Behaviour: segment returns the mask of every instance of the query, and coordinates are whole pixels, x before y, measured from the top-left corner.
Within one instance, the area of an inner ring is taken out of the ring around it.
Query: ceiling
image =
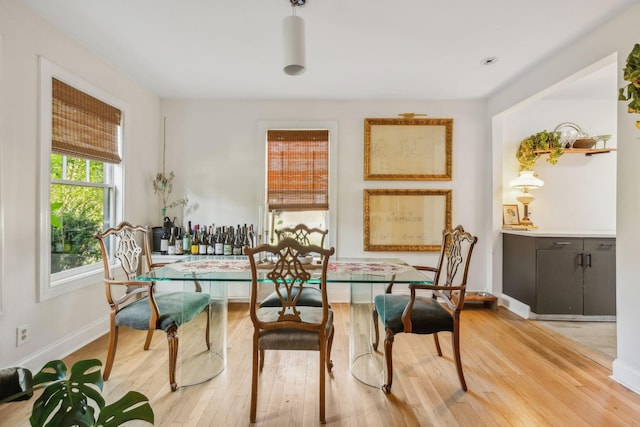
[[[304,19],[306,26],[307,70],[300,76],[288,76],[282,72],[282,19],[292,13],[290,0],[55,0],[19,0],[112,65],[164,98],[215,99],[474,99],[486,97],[556,51],[575,41],[609,19],[638,4],[638,0],[459,0],[455,1],[429,0],[308,0],[304,7],[296,9],[296,14]],[[497,62],[488,66],[480,63],[487,57],[497,57]]]

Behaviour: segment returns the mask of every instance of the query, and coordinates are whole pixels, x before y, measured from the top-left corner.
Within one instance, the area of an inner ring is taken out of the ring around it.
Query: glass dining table
[[[246,256],[186,256],[180,261],[168,264],[138,276],[136,280],[155,281],[159,291],[186,287],[189,282],[198,282],[203,292],[208,292],[210,296],[209,316],[210,320],[209,338],[212,344],[209,350],[183,351],[182,337],[180,347],[180,386],[196,384],[215,377],[226,368],[227,352],[227,328],[228,288],[238,284],[251,282],[251,270]],[[350,371],[355,378],[364,384],[378,388],[383,384],[384,366],[381,353],[374,351],[372,345],[374,334],[372,313],[374,296],[384,292],[389,283],[400,284],[430,284],[432,279],[399,259],[391,258],[336,258],[330,260],[327,275],[328,291],[332,285],[348,284],[350,289],[349,357]],[[320,270],[309,270],[313,275],[309,283],[320,282]],[[266,271],[258,270],[258,282],[267,282]],[[385,339],[383,330],[380,339]],[[190,322],[181,327],[189,327]]]

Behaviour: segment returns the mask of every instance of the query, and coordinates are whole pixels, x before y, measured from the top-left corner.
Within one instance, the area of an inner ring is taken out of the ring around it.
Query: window
[[[122,142],[122,110],[96,89],[72,76],[43,59],[42,76],[42,122],[40,198],[43,223],[40,230],[40,300],[90,284],[91,276],[102,272],[101,255],[97,240],[92,236],[96,232],[117,223],[121,206],[118,188],[121,184],[122,176],[120,149]]]
[[[311,227],[328,228],[329,194],[329,129],[268,129],[267,134],[267,204],[269,208],[271,226],[272,230],[284,227],[292,227],[301,222]]]

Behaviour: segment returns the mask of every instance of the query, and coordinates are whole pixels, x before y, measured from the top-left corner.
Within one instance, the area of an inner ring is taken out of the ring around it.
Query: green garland
[[[544,130],[528,137],[522,140],[516,154],[516,157],[520,164],[520,171],[533,170],[538,159],[543,154],[548,153],[547,162],[551,164],[556,164],[559,157],[564,153],[560,142],[561,136],[560,132],[548,132]]]
[[[640,44],[636,44],[627,58],[626,66],[623,69],[623,76],[624,80],[630,82],[627,86],[619,89],[618,100],[624,101],[631,100],[628,104],[628,113],[640,113]]]

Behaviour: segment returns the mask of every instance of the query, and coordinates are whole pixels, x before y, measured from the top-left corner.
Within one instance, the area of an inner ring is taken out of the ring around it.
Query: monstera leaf
[[[33,378],[34,389],[44,388],[44,391],[34,404],[30,420],[31,426],[47,427],[70,426],[96,426],[115,427],[132,420],[141,420],[154,423],[154,415],[146,397],[139,392],[130,392],[113,404],[105,406],[105,401],[101,394],[103,383],[100,369],[102,365],[101,361],[96,359],[78,361],[73,366],[67,380],[67,369],[63,362],[59,360],[48,362]],[[99,413],[98,421],[95,417],[96,409]]]

